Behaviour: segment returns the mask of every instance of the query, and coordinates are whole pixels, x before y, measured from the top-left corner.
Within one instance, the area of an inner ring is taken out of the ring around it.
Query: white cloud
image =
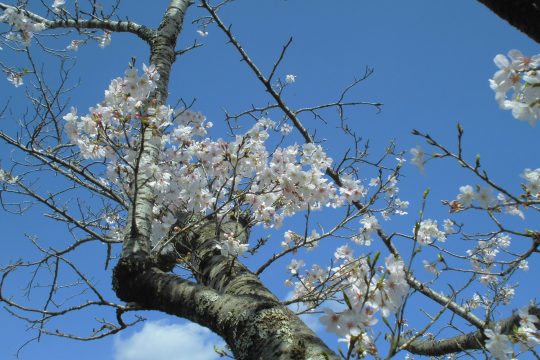
[[[171,324],[165,321],[147,321],[141,330],[124,339],[120,336],[116,336],[114,344],[115,348],[114,360],[211,360],[220,358],[218,354],[214,351],[214,345],[222,349],[225,345],[223,340],[209,330],[194,323],[178,324]]]

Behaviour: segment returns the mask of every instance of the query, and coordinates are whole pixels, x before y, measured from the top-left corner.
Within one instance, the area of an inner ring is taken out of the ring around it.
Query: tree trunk
[[[176,247],[179,256],[191,256],[189,263],[199,283],[193,283],[174,274],[162,272],[159,268],[159,261],[134,262],[127,258],[122,258],[114,271],[114,287],[118,296],[126,302],[134,302],[144,309],[160,311],[187,319],[209,328],[224,338],[237,360],[247,359],[339,359],[336,355],[291,311],[278,300],[260,281],[256,275],[251,272],[234,258],[222,256],[215,246],[221,233],[229,233],[234,230],[238,237],[247,236],[236,221],[231,219],[217,223],[213,221],[207,221],[189,236],[182,234]]]
[[[524,33],[536,42],[540,43],[540,2],[533,0],[478,0],[483,4],[500,17]]]

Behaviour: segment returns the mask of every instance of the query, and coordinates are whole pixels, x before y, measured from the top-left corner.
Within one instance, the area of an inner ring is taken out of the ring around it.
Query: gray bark
[[[235,259],[221,255],[215,246],[221,233],[235,231],[242,237],[245,232],[233,218],[220,222],[218,227],[215,221],[209,220],[189,234],[180,234],[177,240],[176,248],[179,256],[191,256],[190,264],[199,283],[195,284],[172,274],[161,271],[158,267],[160,263],[158,259],[135,263],[126,262],[124,257],[116,267],[114,277],[114,287],[119,297],[125,301],[135,302],[146,309],[155,310],[182,317],[209,328],[224,338],[237,359],[339,359],[302,321],[276,298],[261,282],[258,277]]]
[[[457,353],[469,350],[474,350],[483,349],[486,338],[482,329],[472,332],[446,339],[440,340],[422,340],[416,339],[405,346],[406,350],[417,355],[436,356],[441,356],[452,353]],[[521,319],[517,313],[508,318],[500,321],[488,324],[485,328],[492,328],[498,324],[501,328],[501,334],[511,335],[515,328],[519,327]],[[540,308],[531,305],[528,310],[529,314],[540,316]],[[407,339],[400,339],[400,346],[407,344]],[[540,327],[540,323],[536,323],[536,328]]]
[[[190,234],[179,234],[176,249],[178,256],[191,255],[190,263],[198,283],[191,282],[171,273],[164,272],[161,260],[150,253],[150,236],[154,198],[152,189],[148,186],[149,176],[140,170],[137,174],[132,191],[132,205],[129,212],[129,221],[121,258],[113,271],[113,287],[120,299],[127,302],[135,303],[143,309],[160,311],[187,319],[207,327],[224,338],[237,359],[337,359],[336,355],[291,311],[278,300],[260,281],[256,276],[236,260],[222,256],[214,247],[222,231],[230,231],[232,226],[247,242],[247,229],[236,229],[237,223],[231,220],[217,224],[213,221],[203,221],[203,225]],[[159,27],[149,40],[151,51],[150,63],[156,65],[160,75],[157,91],[152,96],[160,105],[166,102],[171,67],[174,62],[176,41],[181,31],[185,13],[191,3],[187,0],[172,0]],[[152,129],[148,128],[143,133],[137,167],[141,169],[157,161],[159,150],[152,139],[155,135]]]
[[[190,320],[208,328],[224,338],[237,359],[335,359],[339,358],[316,335],[269,290],[264,286],[257,276],[235,259],[221,255],[215,247],[223,233],[234,233],[247,243],[250,231],[240,222],[230,217],[218,222],[214,219],[196,219],[199,224],[189,231],[178,235],[167,253],[152,253],[150,239],[154,200],[153,190],[149,185],[152,175],[140,170],[157,162],[160,150],[155,141],[157,136],[154,129],[143,126],[134,180],[132,185],[127,227],[121,257],[113,272],[113,287],[118,297],[123,301],[136,304],[143,310],[155,310]],[[153,106],[166,104],[171,69],[179,52],[175,51],[177,40],[181,32],[186,12],[191,4],[191,0],[171,0],[158,29],[151,29],[133,22],[94,19],[88,20],[49,20],[24,10],[19,10],[36,22],[43,22],[50,28],[101,29],[116,32],[128,32],[134,34],[150,45],[150,63],[156,66],[160,74],[157,90],[150,97]],[[424,341],[401,339],[398,345],[413,353],[434,356],[482,348],[485,340],[482,329],[494,325],[485,323],[448,298],[435,292],[408,274],[407,280],[410,286],[466,319],[480,330],[449,339]],[[539,43],[540,39],[539,5],[533,0],[508,1],[478,0]],[[231,38],[233,43],[272,96],[300,131],[308,143],[314,140],[273,89],[269,80],[255,67],[241,47]],[[190,281],[171,272],[179,258],[186,259],[197,282]],[[501,322],[503,333],[510,334],[520,320],[516,315]],[[326,173],[339,185],[341,181],[338,174],[329,168]],[[393,246],[383,233],[379,235],[392,251]],[[8,5],[0,3],[0,9],[7,9]],[[539,316],[538,309],[534,308],[534,313]],[[355,203],[358,209],[363,205]],[[179,221],[184,215],[179,213]],[[219,21],[218,26],[225,28]]]

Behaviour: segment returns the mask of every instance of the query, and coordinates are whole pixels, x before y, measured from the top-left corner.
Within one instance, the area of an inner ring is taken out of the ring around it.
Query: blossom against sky
[[[233,24],[235,32],[257,62],[267,67],[271,65],[283,44],[292,35],[295,41],[283,64],[281,77],[289,84],[288,95],[293,104],[317,104],[336,97],[339,91],[369,66],[375,69],[374,75],[360,87],[355,96],[367,101],[379,101],[385,104],[380,114],[369,108],[355,113],[351,121],[370,142],[374,150],[383,149],[391,139],[396,139],[398,148],[408,149],[417,145],[418,139],[409,135],[413,127],[431,133],[447,144],[455,143],[455,127],[458,120],[466,131],[466,149],[471,157],[481,152],[483,165],[502,182],[518,189],[524,169],[540,167],[533,145],[537,141],[536,129],[500,110],[487,81],[497,69],[492,60],[495,55],[516,48],[530,55],[537,53],[537,46],[516,30],[476,3],[462,0],[446,3],[406,3],[387,1],[368,3],[348,1],[339,6],[329,7],[324,1],[284,1],[274,0],[251,2],[245,0],[232,3],[223,13],[224,19]],[[170,100],[180,97],[197,98],[195,109],[202,112],[216,125],[211,131],[218,137],[225,131],[222,109],[238,111],[248,108],[251,103],[263,102],[264,93],[217,30],[209,26],[203,40],[205,46],[181,58],[174,69]],[[146,50],[127,35],[104,36],[103,44],[111,41],[109,46],[102,49],[94,44],[81,46],[76,54],[79,58],[78,68],[82,88],[73,92],[73,103],[82,111],[100,100],[111,79],[122,75],[131,56],[136,56],[142,64],[147,58]],[[471,178],[436,175],[453,171],[445,167],[450,165],[430,161],[425,167],[425,176],[419,176],[416,168],[411,167],[405,172],[408,178],[400,185],[403,199],[418,203],[426,187],[431,187],[433,199],[454,199],[459,192],[459,187],[470,183]],[[112,356],[113,339],[92,343],[75,343],[66,340],[47,338],[38,344],[31,344],[23,353],[24,358],[36,358],[44,352],[52,351],[57,359],[69,358],[76,354],[79,359]],[[19,257],[25,245],[21,245],[22,229],[44,237],[56,235],[62,231],[39,218],[29,229],[27,219],[4,215],[0,219],[12,251],[0,255],[2,262]],[[0,355],[10,356],[27,339],[23,324],[2,312],[3,327],[0,331],[3,344]],[[166,2],[156,6],[155,13],[147,7],[126,4],[129,17],[144,23],[146,18],[153,26]],[[16,89],[5,80],[0,86],[0,92],[13,95],[13,106],[20,106],[21,87]],[[195,27],[185,26],[182,43],[187,45],[200,36]],[[343,146],[329,133],[325,145],[330,150]],[[429,216],[443,220],[448,215],[434,205]],[[270,287],[282,295],[286,292],[281,281],[273,283],[269,276]],[[482,193],[485,204],[489,207],[490,194]],[[287,260],[277,278],[285,277]],[[411,218],[402,231],[410,231]],[[525,286],[521,294],[527,302],[527,292]],[[16,76],[9,81],[20,84]]]

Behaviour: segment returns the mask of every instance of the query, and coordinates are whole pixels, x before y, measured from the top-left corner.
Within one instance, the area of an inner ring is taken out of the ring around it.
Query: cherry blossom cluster
[[[241,256],[244,252],[248,250],[248,244],[244,244],[237,240],[236,234],[232,233],[228,233],[224,235],[224,239],[221,243],[216,246],[220,251],[221,255],[225,256],[229,256],[236,257]]]
[[[16,88],[23,85],[24,84],[23,77],[24,73],[11,71],[8,71],[7,80],[15,86]]]
[[[488,240],[479,240],[475,248],[466,251],[469,259],[470,259],[473,269],[479,273],[479,281],[484,284],[497,283],[497,276],[490,273],[490,271],[495,263],[495,258],[500,251],[509,247],[511,243],[511,239],[510,236],[503,234],[499,234]]]
[[[538,197],[540,194],[540,168],[533,170],[526,168],[521,176],[526,180],[526,184],[524,186],[525,190],[529,196]]]
[[[21,41],[25,46],[29,45],[32,38],[35,32],[39,32],[45,29],[45,24],[33,22],[32,20],[23,14],[23,12],[10,7],[7,7],[4,11],[0,18],[0,22],[4,22],[13,27],[14,32],[8,34],[8,39],[15,41]]]
[[[520,319],[520,325],[514,335],[514,340],[519,343],[520,349],[522,351],[526,351],[540,345],[540,334],[539,334],[535,324],[539,323],[540,321],[537,316],[529,313],[527,308],[521,308],[518,312]]]
[[[358,235],[354,236],[352,239],[356,244],[368,246],[371,245],[372,239],[371,235],[381,228],[376,217],[373,215],[365,215],[360,222],[362,226]]]
[[[513,343],[519,343],[520,351],[524,352],[529,350],[540,344],[540,336],[535,325],[539,321],[538,317],[529,313],[527,308],[519,310],[518,314],[520,318],[519,326],[514,332],[509,335],[501,334],[501,325],[497,324],[494,328],[484,330],[484,333],[487,338],[485,345],[486,348],[496,360],[509,360],[514,358]]]
[[[55,13],[61,13],[65,6],[65,0],[54,0],[53,5],[52,3],[51,7]]]
[[[473,206],[473,201],[477,201],[481,208],[488,209],[496,207],[503,210],[510,215],[518,216],[523,219],[525,218],[523,211],[521,210],[516,202],[509,199],[502,193],[498,193],[496,197],[494,196],[492,188],[488,186],[476,186],[476,189],[470,185],[460,186],[457,199],[450,202],[451,211],[459,211]],[[534,179],[530,179],[523,187],[527,190],[529,196],[536,196],[535,189],[536,184]],[[530,169],[525,169],[525,175],[529,170]],[[534,176],[533,171],[529,175]],[[527,179],[526,175],[522,176]]]
[[[6,38],[11,41],[23,43],[26,47],[29,45],[34,33],[39,32],[45,29],[45,24],[33,22],[31,19],[24,15],[22,11],[10,7],[5,9],[3,13],[0,17],[0,21],[11,26],[13,31],[7,34]],[[23,85],[23,77],[26,73],[10,70],[4,70],[7,74],[7,80],[10,82],[16,87]]]
[[[495,64],[499,69],[490,80],[490,86],[495,92],[495,96],[496,100],[502,109],[511,110],[514,117],[519,120],[528,121],[533,127],[540,118],[540,55],[535,55],[531,57],[526,56],[517,50],[512,50],[508,52],[508,57],[502,54],[498,54],[494,59]]]
[[[104,161],[107,167],[106,176],[102,181],[110,183],[129,194],[134,181],[137,163],[145,163],[141,170],[147,177],[155,195],[154,216],[151,237],[156,247],[165,246],[177,222],[179,213],[186,213],[224,217],[231,211],[240,211],[248,215],[252,223],[259,223],[269,227],[280,227],[284,218],[308,209],[313,210],[328,206],[339,207],[366,200],[368,190],[359,179],[349,176],[342,176],[342,185],[338,186],[325,175],[326,169],[332,166],[332,160],[318,143],[294,144],[267,151],[266,143],[272,131],[290,132],[290,128],[280,129],[269,118],[261,118],[243,134],[239,134],[230,140],[208,138],[207,134],[212,125],[202,114],[186,109],[175,112],[168,106],[159,104],[152,97],[159,75],[155,67],[143,65],[143,73],[131,68],[127,70],[124,77],[112,80],[103,101],[90,109],[86,115],[79,116],[75,107],[65,116],[67,133],[71,142],[78,146],[80,155],[83,159]],[[347,310],[333,315],[335,323],[331,329],[346,340],[358,353],[375,351],[374,341],[368,328],[377,322],[376,312],[385,317],[398,311],[409,289],[401,261],[389,255],[384,266],[377,267],[364,257],[354,258],[348,245],[336,249],[335,255],[339,265],[329,269],[316,265],[302,274],[303,261],[294,259],[287,268],[295,279],[295,296],[300,297],[316,291],[330,282],[342,287],[349,306]],[[390,175],[381,185],[381,179],[371,179],[369,186],[385,195],[389,210],[381,213],[386,219],[393,214],[406,214],[407,202],[395,198],[398,191],[396,176]],[[235,234],[224,234],[217,246],[223,256],[239,257],[248,249],[248,244],[240,242]],[[351,240],[368,246],[372,235],[381,228],[374,214],[366,214],[360,221],[361,229]],[[308,237],[287,231],[282,245],[287,249],[296,246],[315,247],[322,236],[315,231]],[[147,158],[146,152],[139,149],[141,138],[151,132],[151,143],[159,149],[157,160]],[[112,224],[110,236],[120,236]],[[421,232],[429,232],[429,223],[424,223]]]
[[[385,260],[385,266],[375,266],[375,261],[370,262],[368,257],[353,258],[351,249],[346,245],[339,248],[335,254],[336,259],[344,262],[337,267],[329,270],[330,274],[347,279],[347,285],[343,292],[347,307],[344,311],[338,312],[328,308],[324,309],[325,315],[319,319],[326,327],[327,331],[335,333],[352,348],[352,352],[361,356],[377,353],[373,336],[369,328],[378,322],[377,313],[386,318],[392,313],[397,313],[403,301],[409,290],[409,286],[406,281],[403,261],[390,254]],[[315,280],[334,278],[318,267],[316,277],[313,271],[301,277],[297,284],[301,284],[305,288],[318,285]]]
[[[18,181],[18,177],[16,176],[12,176],[11,173],[8,172],[1,168],[0,169],[0,183],[4,182],[8,184],[13,184],[17,182]]]
[[[409,289],[405,276],[404,265],[403,261],[390,254],[385,260],[385,266],[376,266],[376,259],[372,260],[366,256],[354,257],[352,249],[346,244],[337,249],[334,255],[337,266],[325,269],[316,264],[310,269],[301,274],[300,269],[306,265],[302,259],[293,259],[287,267],[295,281],[288,280],[285,284],[294,286],[293,297],[298,298],[304,297],[309,299],[311,295],[319,294],[325,288],[333,288],[339,285],[343,290],[343,296],[347,305],[345,310],[339,311],[328,308],[324,309],[325,314],[320,319],[328,331],[336,334],[352,348],[351,352],[360,356],[373,355],[377,353],[371,327],[378,323],[377,312],[385,318],[398,312]],[[363,220],[368,227],[372,224],[376,228],[374,217],[366,216]],[[317,306],[314,302],[306,301],[307,306]]]
[[[520,217],[521,219],[525,219],[524,213],[520,207],[520,203],[514,200],[510,199],[502,193],[498,193],[495,198],[492,188],[488,186],[478,186],[474,187],[470,185],[460,186],[457,198],[449,203],[451,212],[455,212],[463,210],[473,206],[475,200],[482,209],[491,209],[504,210],[507,214]],[[522,186],[525,191],[525,198],[531,197],[537,198],[540,190],[540,169],[532,170],[526,168],[522,176],[528,181]]]
[[[7,34],[6,39],[20,43],[28,47],[35,33],[45,30],[46,24],[39,22],[35,22],[30,18],[24,14],[24,11],[8,6],[0,17],[0,21],[11,26],[13,31]],[[7,75],[7,80],[17,87],[23,85],[23,77],[26,73],[9,70],[4,70]],[[93,37],[98,43],[101,48],[108,46],[111,42],[111,32],[105,30],[102,35]],[[51,7],[53,11],[58,14],[64,11],[65,0],[55,0]],[[79,45],[85,42],[84,40],[72,40],[66,49],[74,51],[78,50]]]
[[[477,200],[482,208],[486,209],[493,205],[495,198],[490,187],[482,187],[478,186],[475,190],[471,185],[467,185],[459,187],[459,193],[457,197],[457,202],[463,207],[471,207],[473,200]]]
[[[155,81],[159,76],[154,66],[145,67],[143,76],[138,76],[136,69],[128,69],[124,78],[114,79],[105,93],[105,98],[103,102],[90,109],[88,114],[81,116],[77,116],[77,109],[72,108],[70,113],[63,117],[66,122],[66,130],[71,142],[79,146],[82,157],[86,159],[98,159],[107,158],[111,160],[117,159],[119,149],[132,149],[137,137],[135,136],[141,122],[152,125],[157,128],[167,126],[171,121],[172,110],[165,106],[153,107],[144,103],[148,96],[156,88]],[[118,165],[122,171],[130,172],[128,158],[123,157],[127,160]],[[125,139],[128,134],[131,143],[125,144]],[[127,155],[135,156],[132,150]]]
[[[424,245],[428,245],[433,243],[437,240],[443,243],[446,239],[446,232],[439,230],[436,220],[427,219],[422,221],[417,225],[413,231],[419,244]]]
[[[268,118],[261,118],[246,132],[229,141],[222,139],[213,140],[206,137],[207,131],[213,125],[201,114],[185,109],[175,114],[170,107],[158,104],[149,96],[156,88],[156,81],[159,77],[155,67],[143,65],[143,74],[130,67],[123,78],[114,79],[105,93],[105,99],[94,107],[85,116],[79,116],[75,107],[65,116],[67,133],[71,142],[77,145],[83,158],[92,160],[105,159],[107,164],[107,180],[128,192],[134,179],[134,168],[139,155],[137,151],[142,128],[149,127],[154,131],[152,142],[160,148],[158,161],[145,166],[144,170],[151,180],[149,184],[155,191],[156,199],[154,211],[155,221],[153,232],[154,240],[164,238],[176,220],[175,213],[184,212],[224,215],[233,208],[247,212],[255,223],[262,223],[269,227],[281,225],[284,218],[306,209],[316,210],[324,206],[337,207],[364,199],[367,192],[360,180],[348,177],[344,178],[342,187],[338,187],[326,177],[325,170],[332,165],[332,159],[328,157],[320,145],[309,143],[276,148],[271,155],[265,145],[270,130],[275,130],[276,124]],[[387,191],[397,192],[396,180],[390,179]],[[240,245],[228,244],[231,249]],[[226,251],[232,254],[241,251]]]
[[[210,123],[204,125],[205,119],[201,114],[184,111],[176,120],[181,123],[161,136],[162,149],[159,163],[149,169],[156,180],[150,184],[155,188],[158,198],[157,204],[161,204],[158,212],[175,210],[224,214],[234,206],[243,208],[250,213],[253,221],[279,227],[286,216],[290,216],[301,210],[316,209],[329,204],[337,206],[343,202],[334,184],[328,181],[323,172],[332,163],[319,145],[307,144],[302,146],[294,145],[284,148],[279,148],[270,156],[265,146],[265,142],[269,136],[268,130],[274,126],[273,122],[264,118],[259,121],[245,134],[236,136],[235,141],[215,140],[202,137]]]

